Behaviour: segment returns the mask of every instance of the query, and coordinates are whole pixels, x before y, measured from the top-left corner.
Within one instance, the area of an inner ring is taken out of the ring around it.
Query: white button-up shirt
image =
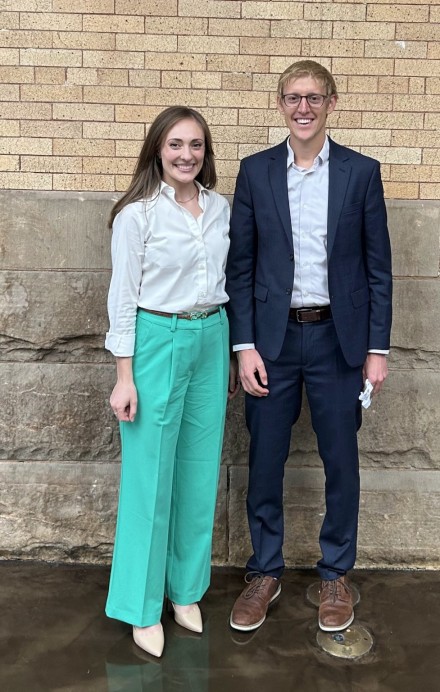
[[[294,153],[287,139],[288,154],[287,163],[287,182],[295,263],[294,280],[290,306],[297,308],[307,306],[329,305],[329,300],[327,265],[327,228],[329,172],[329,144],[327,136],[324,145],[310,169],[301,168],[294,163]]]
[[[108,309],[110,325],[104,346],[116,356],[131,357],[134,351],[136,315],[138,307],[172,313],[208,309],[225,303],[229,300],[225,290],[225,269],[229,243],[229,225],[230,209],[227,200],[216,192],[206,189],[199,184],[199,204],[203,212],[197,219],[175,201],[175,189],[162,182],[158,196],[148,200],[137,201],[126,205],[114,218],[111,250],[113,269],[108,298]]]

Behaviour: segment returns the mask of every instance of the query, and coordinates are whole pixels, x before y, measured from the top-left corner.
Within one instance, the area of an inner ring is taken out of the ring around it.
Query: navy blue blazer
[[[364,364],[368,349],[389,350],[392,310],[391,252],[379,162],[330,141],[327,243],[329,296],[335,327],[344,357],[351,368]],[[232,344],[254,343],[261,356],[275,361],[281,350],[287,326],[294,274],[294,256],[287,186],[287,146],[285,141],[276,146],[243,159],[238,174],[231,218],[231,242],[226,271],[227,280],[226,287],[230,300],[227,306],[230,324]]]

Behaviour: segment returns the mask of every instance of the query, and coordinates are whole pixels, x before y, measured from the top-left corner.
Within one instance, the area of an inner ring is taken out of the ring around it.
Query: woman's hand
[[[132,370],[132,358],[116,357],[118,379],[110,397],[110,404],[113,411],[119,421],[128,422],[134,422],[137,410],[137,391],[133,381]]]

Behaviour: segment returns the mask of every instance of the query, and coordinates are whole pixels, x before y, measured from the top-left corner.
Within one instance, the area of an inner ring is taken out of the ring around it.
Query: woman
[[[229,242],[229,204],[213,190],[216,180],[211,134],[204,119],[198,112],[186,107],[170,107],[154,120],[144,142],[130,187],[112,209],[110,224],[113,228],[112,249],[113,270],[108,301],[110,324],[105,346],[116,356],[117,380],[109,402],[120,423],[122,450],[122,474],[114,552],[106,615],[132,624],[135,644],[157,657],[163,654],[164,636],[160,619],[165,594],[171,602],[176,622],[193,631],[202,632],[202,618],[197,604],[209,586],[212,533],[229,380],[230,397],[237,392],[234,366],[229,376],[229,343],[224,272]]]

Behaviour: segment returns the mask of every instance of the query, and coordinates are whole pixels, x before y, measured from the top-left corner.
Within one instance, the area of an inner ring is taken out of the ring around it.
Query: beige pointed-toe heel
[[[137,646],[138,646],[146,652],[156,657],[161,657],[164,647],[164,632],[161,623],[159,623],[160,627],[156,628],[155,626],[149,627],[141,627],[133,626],[133,639]]]
[[[198,633],[203,633],[203,625],[201,613],[198,604],[194,603],[188,606],[180,606],[172,602],[171,603],[174,613],[175,622],[181,626],[191,631]],[[185,610],[181,611],[183,607]]]

